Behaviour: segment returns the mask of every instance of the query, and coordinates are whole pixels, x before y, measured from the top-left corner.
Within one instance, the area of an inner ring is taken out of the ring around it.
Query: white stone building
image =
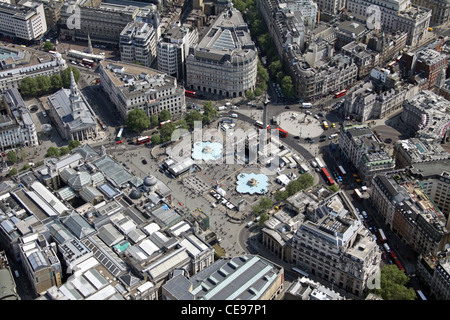
[[[174,118],[180,116],[186,111],[184,88],[178,85],[177,79],[153,69],[126,63],[108,60],[104,60],[99,63],[100,69],[100,76],[103,89],[110,99],[116,106],[121,117],[125,119],[128,112],[136,108],[140,108],[145,111],[147,115],[158,114],[163,110],[168,110]]]
[[[119,43],[121,61],[128,63],[137,63],[150,68],[156,60],[156,45],[158,34],[158,30],[152,24],[142,21],[134,21],[127,24],[127,25],[120,34]]]
[[[256,48],[254,43],[251,39],[249,29],[240,12],[235,9],[231,9],[220,14],[209,30],[197,46],[191,48],[186,59],[186,76],[187,83],[186,88],[193,91],[216,94],[223,97],[235,97],[244,96],[245,92],[254,90],[256,85],[257,65],[258,60]]]
[[[0,46],[0,49],[5,57],[0,60],[0,93],[12,88],[19,88],[21,80],[25,78],[25,77],[50,76],[56,73],[59,73],[64,70],[67,66],[66,62],[59,53],[54,54],[23,47],[18,48],[9,45],[5,46]]]
[[[33,147],[38,145],[38,139],[35,126],[30,113],[21,96],[17,89],[13,88],[6,91],[0,98],[0,150],[4,151],[18,147]]]
[[[308,220],[303,223],[292,238],[292,262],[301,269],[310,274],[320,277],[349,292],[358,296],[362,295],[368,282],[379,272],[381,256],[381,252],[374,237],[363,225],[358,217],[352,204],[343,192],[337,192],[320,202],[315,212],[315,220]]]
[[[0,33],[13,37],[26,40],[39,40],[47,30],[47,26],[45,18],[44,6],[43,4],[30,1],[20,3],[20,5],[14,5],[4,2],[0,2]]]
[[[196,29],[190,30],[189,28],[181,26],[175,26],[166,32],[157,42],[157,60],[158,70],[176,78],[180,81],[185,80],[186,74],[186,58],[189,52],[189,48],[194,46],[198,41],[198,34]]]
[[[368,17],[374,15],[374,9],[376,12],[379,8],[379,16],[381,19],[381,24],[380,28],[384,31],[393,32],[400,31],[408,33],[407,44],[413,47],[416,46],[428,30],[431,17],[431,10],[412,5],[410,0],[348,0],[347,9],[352,13],[354,13]]]

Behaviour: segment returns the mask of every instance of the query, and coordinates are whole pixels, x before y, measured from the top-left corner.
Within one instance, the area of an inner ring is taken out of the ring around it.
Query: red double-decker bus
[[[288,132],[280,128],[277,128],[277,130],[278,130],[281,137],[284,138],[288,136]]]
[[[322,172],[330,185],[333,185],[335,183],[334,180],[329,173],[325,167],[321,168]]]
[[[255,123],[255,127],[256,126],[262,129],[263,127],[263,123],[260,121],[256,121]],[[270,125],[267,125],[267,130],[270,130]]]
[[[138,145],[147,143],[151,141],[151,140],[150,136],[141,136],[143,137],[138,137],[136,142],[137,142]]]
[[[94,61],[89,59],[82,59],[82,63],[85,65],[93,67],[94,65]]]
[[[392,249],[389,253],[392,259],[397,266],[401,271],[405,272],[405,268],[404,267],[398,258],[398,257],[394,251]]]
[[[160,122],[159,126],[160,128],[164,125],[172,122],[170,121],[172,120],[168,120],[166,121]]]
[[[358,202],[361,202],[363,199],[363,197],[360,191],[358,190],[360,189],[354,189],[354,192],[353,193]]]
[[[185,90],[185,96],[193,98],[197,98],[198,96],[198,94],[197,93],[193,91]]]
[[[346,89],[343,90],[335,93],[335,98],[337,98],[341,97],[345,95],[347,91]]]
[[[380,242],[383,243],[387,241],[387,239],[383,230],[382,229],[378,229],[378,233]]]

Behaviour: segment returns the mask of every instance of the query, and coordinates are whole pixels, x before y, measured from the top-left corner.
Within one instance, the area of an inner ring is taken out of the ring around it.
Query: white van
[[[234,113],[229,116],[232,118],[238,118],[238,115],[235,113]]]
[[[329,137],[330,141],[331,140],[335,138],[339,136],[336,134],[331,134]]]

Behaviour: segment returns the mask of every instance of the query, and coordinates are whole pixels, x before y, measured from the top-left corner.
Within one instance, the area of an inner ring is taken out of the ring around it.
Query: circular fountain
[[[269,183],[268,180],[268,176],[263,174],[247,173],[242,173],[237,176],[237,182],[236,191],[243,194],[264,194],[268,192],[268,187]]]

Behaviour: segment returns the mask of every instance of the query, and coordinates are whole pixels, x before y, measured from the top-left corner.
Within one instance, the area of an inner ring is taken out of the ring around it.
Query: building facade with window
[[[47,30],[47,26],[45,17],[44,4],[30,1],[26,1],[16,5],[4,2],[0,2],[0,33],[16,38],[27,40],[39,40],[44,35]]]
[[[153,25],[143,21],[135,21],[127,24],[120,34],[119,45],[121,61],[129,63],[136,63],[150,68],[156,60],[156,44],[158,33],[157,28],[154,28]]]
[[[136,108],[140,108],[145,111],[147,115],[158,114],[163,110],[168,110],[173,117],[178,117],[185,113],[186,109],[185,101],[184,88],[178,85],[177,79],[159,71],[145,67],[127,63],[108,60],[104,60],[99,63],[100,69],[100,76],[103,89],[110,99],[116,106],[121,117],[125,119],[128,112]]]
[[[38,139],[35,125],[29,111],[17,89],[13,88],[6,91],[4,94],[0,95],[0,150],[3,151],[16,148],[17,147],[33,147],[38,145]]]
[[[369,281],[379,272],[381,257],[381,252],[374,237],[363,225],[358,217],[352,204],[343,192],[337,192],[319,203],[314,215],[302,224],[292,238],[292,263],[306,272],[322,278],[347,291],[358,296],[362,295]]]
[[[237,97],[244,96],[246,91],[253,91],[256,85],[257,67],[258,58],[256,48],[254,43],[251,39],[249,29],[240,12],[235,9],[231,9],[219,15],[216,20],[198,45],[189,49],[189,53],[186,59],[186,88],[193,91],[215,94],[224,97]]]

